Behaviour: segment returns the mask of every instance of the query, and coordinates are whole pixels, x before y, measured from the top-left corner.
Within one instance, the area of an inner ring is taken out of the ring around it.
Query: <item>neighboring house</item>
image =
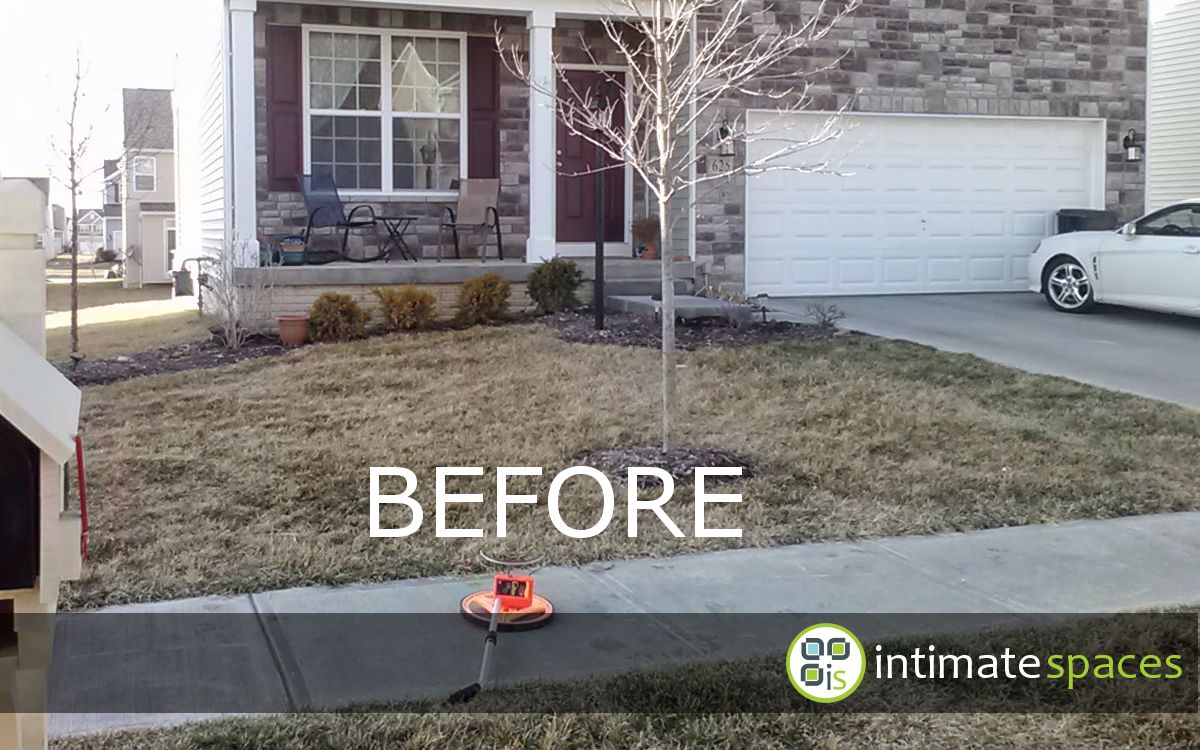
[[[1151,0],[1150,7],[1149,91],[1146,162],[1147,210],[1153,210],[1176,202],[1193,199],[1200,195],[1200,53],[1200,0]]]
[[[104,224],[102,211],[95,209],[80,209],[75,222],[78,233],[79,252],[81,256],[91,256],[104,246]]]
[[[145,284],[168,283],[172,280],[173,250],[176,242],[175,195],[175,154],[172,91],[157,89],[125,89],[123,93],[124,145],[126,155],[119,166],[121,207],[120,242],[124,249],[125,267],[124,284],[126,288],[139,288]]]
[[[104,248],[115,252],[120,256],[125,255],[124,235],[122,228],[123,203],[122,198],[122,174],[119,160],[104,160],[103,165],[103,206],[102,210],[104,218]]]
[[[1017,3],[976,0],[865,0],[857,12],[797,61],[802,70],[830,66],[809,88],[813,111],[848,110],[849,133],[828,153],[844,176],[775,172],[719,184],[680,215],[675,251],[692,257],[694,277],[722,287],[775,295],[1024,290],[1027,254],[1054,228],[1054,213],[1061,208],[1107,208],[1128,218],[1145,202],[1138,164],[1125,163],[1121,142],[1129,130],[1145,131],[1147,14],[1144,2],[1033,0]],[[202,150],[187,181],[200,209],[187,234],[210,253],[231,242],[245,247],[242,263],[256,265],[258,243],[301,230],[305,213],[295,174],[319,170],[334,174],[347,200],[370,203],[383,213],[419,215],[413,243],[430,252],[442,206],[455,198],[449,182],[456,177],[499,177],[507,251],[531,263],[558,255],[588,255],[595,219],[577,178],[556,173],[556,163],[585,147],[556,120],[549,96],[522,83],[497,61],[495,29],[524,49],[534,76],[548,76],[554,60],[577,67],[577,87],[599,77],[595,62],[621,70],[597,18],[605,6],[586,0],[380,0],[348,3],[221,1],[220,33],[214,35],[207,84],[185,98],[199,107],[187,138]],[[643,192],[627,169],[610,171],[607,239],[615,253],[629,255],[630,221],[645,212]],[[771,121],[771,100],[732,100],[715,116],[756,127],[811,129],[821,116],[797,113],[783,123]],[[781,0],[760,23],[791,25],[818,4]],[[736,160],[766,147],[762,138],[737,146]],[[692,143],[689,147],[716,155],[716,144]]]

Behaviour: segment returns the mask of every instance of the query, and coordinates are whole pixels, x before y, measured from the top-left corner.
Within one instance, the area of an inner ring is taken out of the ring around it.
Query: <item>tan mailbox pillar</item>
[[[78,428],[80,392],[45,360],[45,259],[35,240],[44,225],[45,197],[27,180],[0,180],[0,750],[39,750],[45,747],[46,678],[52,646],[52,614],[56,611],[59,583],[80,576],[80,521],[77,513],[65,511],[64,467],[75,459],[74,439]]]

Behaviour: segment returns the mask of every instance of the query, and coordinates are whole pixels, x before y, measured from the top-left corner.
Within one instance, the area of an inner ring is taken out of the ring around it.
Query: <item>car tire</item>
[[[1091,280],[1082,264],[1069,256],[1052,260],[1045,273],[1043,287],[1044,296],[1052,307],[1059,312],[1072,313],[1087,313],[1095,307],[1094,292]]]

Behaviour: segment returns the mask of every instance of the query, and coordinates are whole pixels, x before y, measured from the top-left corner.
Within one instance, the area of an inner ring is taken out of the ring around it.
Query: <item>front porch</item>
[[[407,238],[417,256],[431,260],[437,253],[445,208],[457,201],[452,179],[499,178],[498,210],[506,260],[534,263],[557,256],[588,258],[594,254],[595,217],[594,176],[572,174],[591,169],[593,149],[558,123],[552,95],[556,61],[575,76],[621,76],[623,61],[614,56],[598,18],[615,12],[592,0],[568,0],[548,6],[539,0],[433,0],[399,3],[384,0],[347,6],[309,2],[263,2],[231,0],[234,131],[255,144],[253,161],[246,160],[248,149],[234,149],[233,236],[272,246],[283,236],[301,233],[307,216],[295,175],[316,172],[333,173],[345,205],[369,204],[378,214],[416,216]],[[630,260],[634,250],[631,222],[649,213],[645,190],[628,167],[616,167],[605,177],[605,256]],[[497,31],[506,45],[518,49],[536,86],[531,87],[504,66],[496,47]],[[380,238],[370,231],[352,235],[351,248],[378,245]],[[382,270],[361,272],[387,278],[409,272]],[[477,255],[468,237],[461,257]],[[318,237],[318,249],[333,241]]]

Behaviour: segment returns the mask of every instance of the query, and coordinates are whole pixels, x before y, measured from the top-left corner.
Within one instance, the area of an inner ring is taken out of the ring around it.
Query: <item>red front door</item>
[[[594,242],[596,234],[595,197],[596,174],[589,173],[597,163],[597,148],[580,136],[572,135],[560,118],[557,129],[558,176],[557,181],[557,240],[561,242]],[[610,167],[604,171],[604,229],[606,242],[622,242],[625,234],[625,169],[623,165],[613,167],[613,159],[604,154],[602,165]],[[615,107],[614,121],[623,123],[625,117],[623,101],[623,74],[618,72],[582,71],[567,71],[567,76],[576,93],[601,90]],[[559,81],[559,97],[570,96],[564,83]]]

